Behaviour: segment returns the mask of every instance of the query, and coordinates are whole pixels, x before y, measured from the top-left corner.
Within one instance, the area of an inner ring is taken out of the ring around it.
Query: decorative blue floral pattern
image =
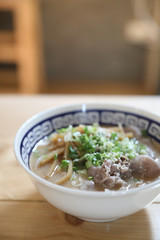
[[[153,121],[148,118],[143,117],[139,115],[126,112],[119,111],[103,110],[88,110],[85,112],[79,111],[71,112],[67,112],[62,114],[51,117],[37,124],[28,131],[23,138],[21,143],[20,150],[22,159],[25,165],[29,168],[29,158],[32,150],[36,143],[41,139],[46,136],[50,134],[57,129],[70,125],[87,124],[100,123],[98,124],[116,125],[120,123],[126,126],[133,125],[143,129],[147,130],[148,134],[159,142],[160,142],[160,123]]]

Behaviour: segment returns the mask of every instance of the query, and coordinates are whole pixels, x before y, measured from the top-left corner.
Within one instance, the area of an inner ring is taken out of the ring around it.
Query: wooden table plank
[[[44,240],[54,239],[58,240],[65,239],[65,240],[72,239],[78,239],[76,240],[85,239],[91,239],[95,240],[104,239],[114,240],[112,239],[127,240],[129,239],[132,240],[136,239],[141,240],[152,240],[150,239],[158,240],[160,235],[160,220],[159,215],[160,209],[160,205],[154,204],[151,205],[147,208],[137,213],[132,215],[112,222],[106,223],[95,223],[83,221],[71,216],[66,214],[55,208],[46,202],[40,201],[35,202],[15,201],[5,202],[1,201],[0,204],[1,213],[0,216],[0,239],[10,240],[9,239],[15,240],[20,239],[28,240],[26,239],[46,239]]]

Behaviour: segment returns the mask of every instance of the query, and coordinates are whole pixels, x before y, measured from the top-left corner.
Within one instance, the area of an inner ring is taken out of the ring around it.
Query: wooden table
[[[96,223],[86,222],[66,214],[57,209],[44,200],[42,196],[37,191],[32,184],[29,178],[17,162],[13,152],[13,143],[16,132],[22,123],[35,113],[52,107],[68,103],[83,102],[91,102],[122,103],[142,108],[160,114],[160,97],[146,97],[100,96],[49,95],[37,96],[3,95],[0,96],[0,240],[39,239],[75,239],[109,239],[124,240],[129,239],[160,240],[160,198],[148,207],[137,213],[127,217],[108,223]]]

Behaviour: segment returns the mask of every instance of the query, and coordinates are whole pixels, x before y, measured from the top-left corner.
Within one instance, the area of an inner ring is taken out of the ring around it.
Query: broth
[[[70,126],[67,128],[60,129],[39,141],[34,148],[31,154],[30,161],[30,167],[32,171],[41,177],[51,182],[71,188],[94,191],[119,190],[126,190],[147,184],[160,178],[160,151],[159,144],[147,137],[145,132],[135,127],[126,127],[124,128],[120,125],[113,127],[99,126],[97,123],[89,126],[81,125],[74,127]]]

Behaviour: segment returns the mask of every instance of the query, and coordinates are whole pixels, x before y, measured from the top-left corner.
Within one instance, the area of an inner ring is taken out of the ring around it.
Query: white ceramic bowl
[[[21,165],[31,178],[32,181],[43,197],[54,206],[63,211],[85,220],[92,221],[109,221],[123,217],[134,213],[149,205],[160,193],[160,179],[145,186],[125,191],[115,191],[99,192],[76,190],[54,184],[38,176],[30,170],[29,164],[29,160],[32,149],[38,141],[58,128],[65,127],[71,124],[75,125],[82,124],[91,124],[97,122],[101,124],[114,124],[121,123],[125,125],[134,125],[147,130],[148,134],[159,142],[160,140],[160,117],[141,110],[124,106],[103,104],[79,104],[75,105],[68,105],[47,110],[34,116],[24,123],[17,133],[14,144],[14,148],[17,159]]]

